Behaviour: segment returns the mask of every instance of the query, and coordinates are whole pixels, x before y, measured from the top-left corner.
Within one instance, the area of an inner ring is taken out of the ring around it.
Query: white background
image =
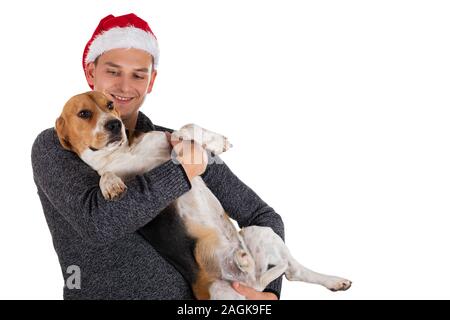
[[[63,279],[32,177],[30,152],[35,136],[44,129],[52,126],[66,100],[73,95],[88,90],[81,67],[82,51],[100,19],[110,13],[117,15],[133,12],[148,20],[160,43],[161,57],[158,77],[153,90],[142,109],[155,123],[175,128],[190,121],[225,134],[232,140],[235,147],[222,157],[235,173],[283,217],[286,231],[286,242],[299,261],[315,270],[347,277],[354,281],[350,291],[334,293],[318,286],[284,281],[282,295],[284,299],[449,299],[450,153],[449,147],[450,127],[450,5],[448,1],[170,1],[17,1],[0,1],[2,119],[0,128],[2,140],[0,206],[0,299],[62,299]]]

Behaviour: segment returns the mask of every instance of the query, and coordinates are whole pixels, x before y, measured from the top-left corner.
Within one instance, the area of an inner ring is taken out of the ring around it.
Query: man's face
[[[90,85],[93,85],[95,91],[99,91],[103,93],[114,102],[115,107],[119,110],[122,120],[126,120],[136,114],[138,110],[143,103],[147,93],[151,92],[152,87],[156,76],[156,71],[152,71],[153,57],[146,52],[138,49],[113,49],[102,54],[97,60],[97,64],[89,63],[86,69],[86,77]]]

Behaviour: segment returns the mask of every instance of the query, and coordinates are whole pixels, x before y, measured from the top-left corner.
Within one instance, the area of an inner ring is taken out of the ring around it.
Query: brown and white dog
[[[287,279],[319,284],[333,291],[349,289],[351,281],[342,278],[320,274],[303,267],[292,257],[282,239],[269,227],[249,226],[238,231],[228,217],[218,200],[205,184],[201,177],[196,177],[191,182],[192,188],[172,203],[139,232],[150,241],[157,251],[175,266],[183,275],[190,284],[196,297],[200,299],[244,299],[230,285],[231,281],[238,281],[259,291],[263,290],[269,283],[284,273]],[[56,122],[56,131],[63,147],[74,152],[100,175],[100,187],[105,199],[116,199],[127,189],[123,181],[146,172],[171,159],[171,147],[164,132],[154,131],[128,137],[119,115],[113,104],[102,94],[95,91],[73,96],[65,105],[61,115]],[[220,135],[191,124],[183,127],[171,135],[186,140],[193,140],[196,133],[200,132],[201,143],[204,147],[217,155],[231,147],[226,138]]]

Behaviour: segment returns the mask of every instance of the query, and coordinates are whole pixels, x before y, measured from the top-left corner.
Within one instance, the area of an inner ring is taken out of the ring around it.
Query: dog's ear
[[[121,115],[119,109],[116,107],[114,107],[114,109],[112,113],[114,114],[119,118],[121,118]]]
[[[64,148],[68,150],[72,150],[72,146],[67,135],[67,132],[65,124],[65,120],[61,116],[56,120],[55,127],[56,131],[60,142],[63,147]]]

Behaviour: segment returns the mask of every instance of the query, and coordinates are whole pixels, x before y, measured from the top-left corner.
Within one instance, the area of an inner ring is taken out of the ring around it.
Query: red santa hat
[[[88,63],[94,62],[97,57],[109,50],[120,48],[133,48],[140,49],[147,52],[153,56],[153,67],[156,68],[159,61],[159,50],[157,40],[147,22],[132,13],[125,15],[116,17],[111,14],[103,18],[94,32],[91,38],[86,45],[84,50],[82,63],[84,71]]]

